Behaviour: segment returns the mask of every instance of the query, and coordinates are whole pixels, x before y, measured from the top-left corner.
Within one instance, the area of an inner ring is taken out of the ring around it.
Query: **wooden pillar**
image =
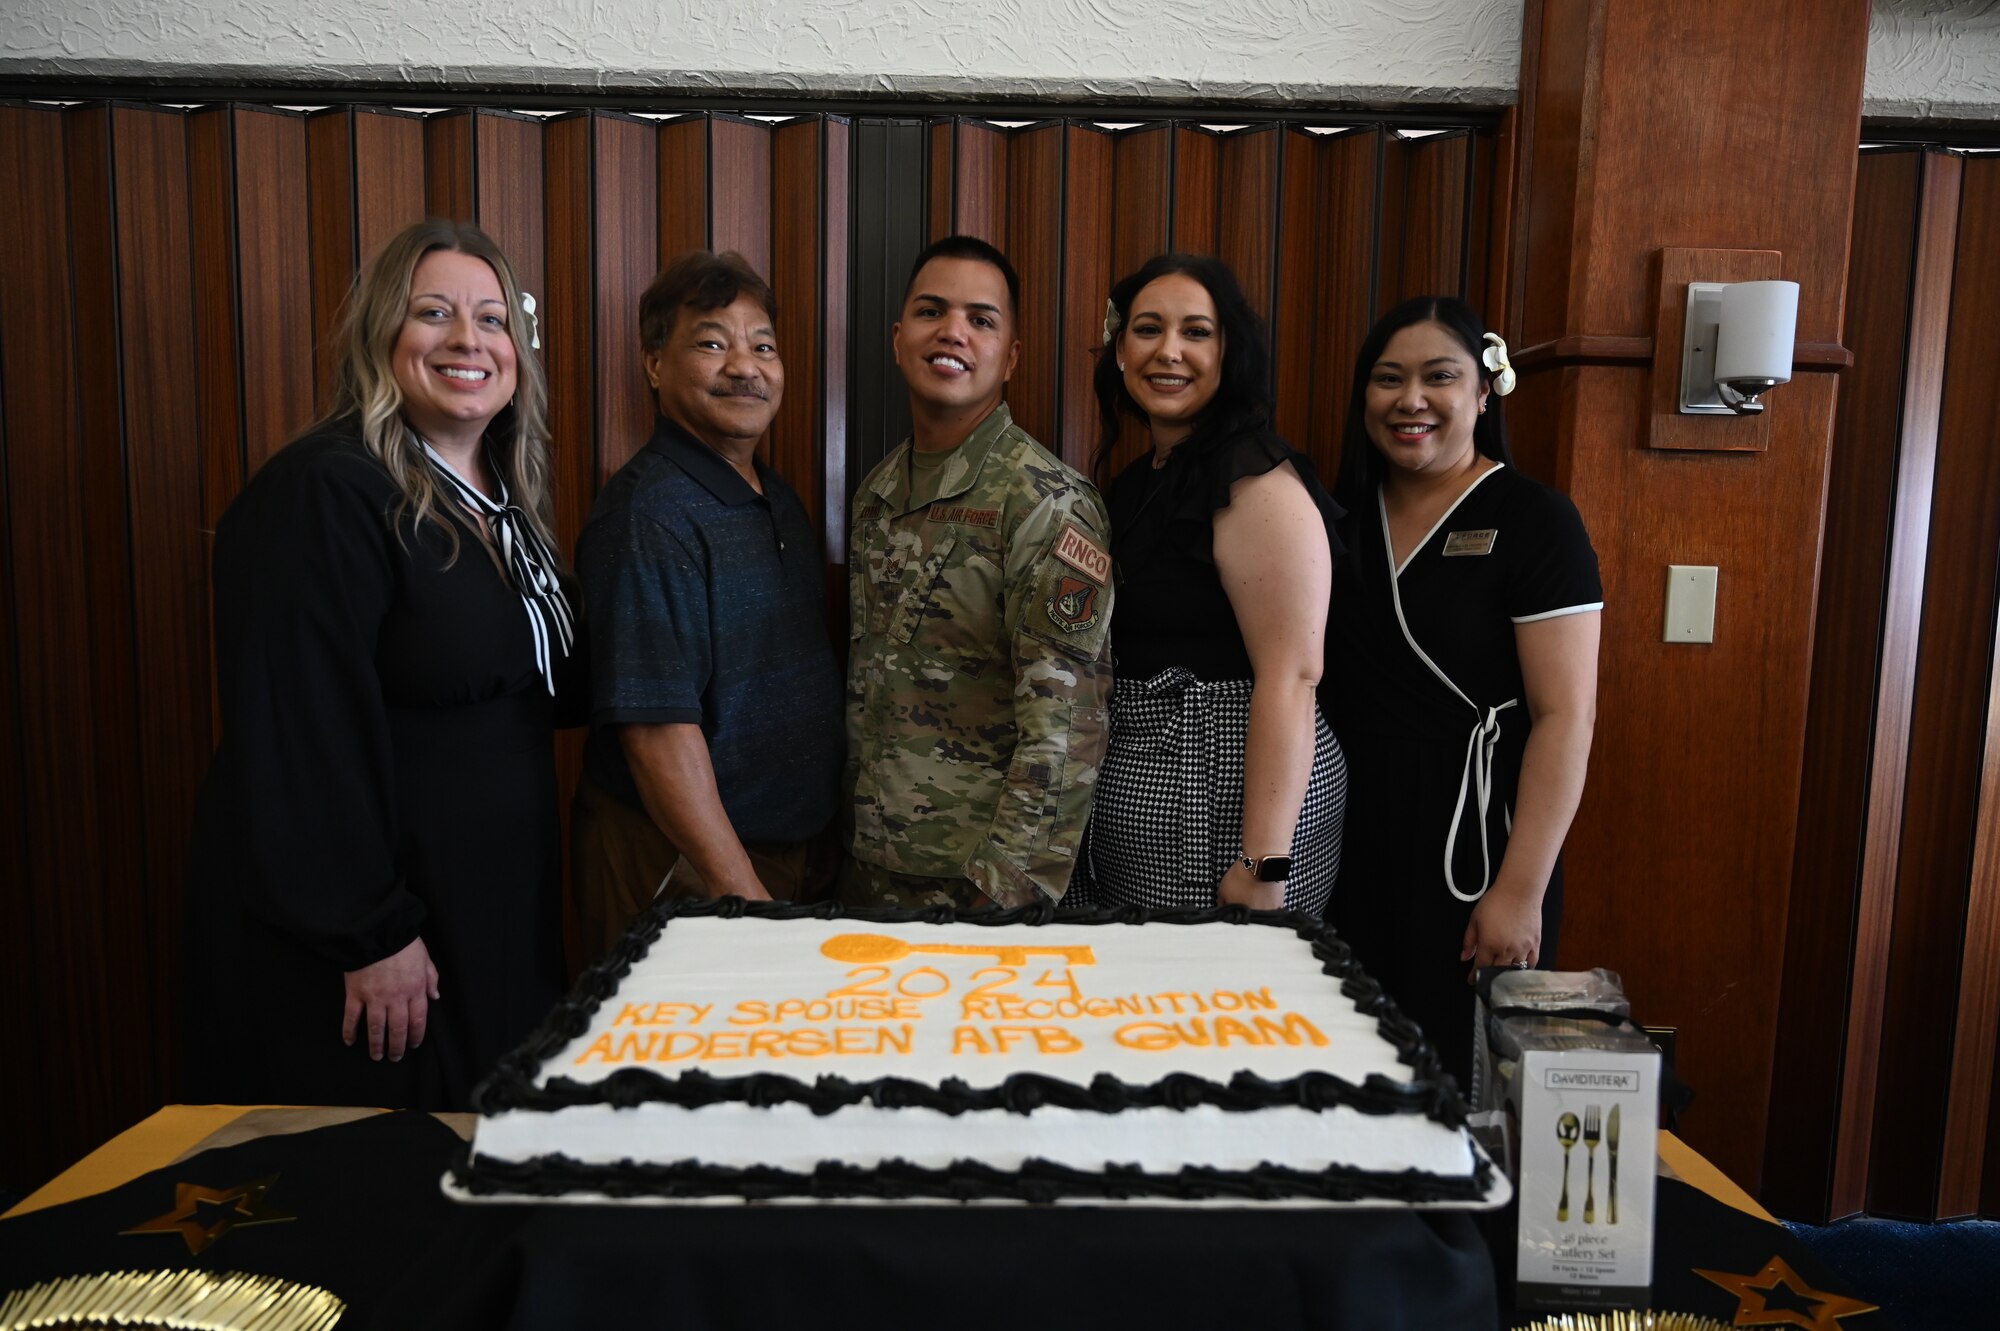
[[[1559,964],[1619,970],[1641,1021],[1678,1028],[1678,1066],[1700,1095],[1683,1132],[1731,1176],[1754,1182],[1762,1158],[1804,743],[1817,570],[1838,368],[1848,359],[1839,342],[1869,16],[1867,0],[1681,1],[1529,0],[1525,12],[1518,172],[1506,310],[1524,381],[1509,422],[1524,466],[1572,495],[1589,526],[1602,563],[1606,591],[1598,725],[1587,794],[1568,843],[1568,909]],[[1801,283],[1797,367],[1756,421],[1680,416],[1672,410],[1686,281],[1778,276]],[[1661,642],[1668,564],[1716,565],[1720,571],[1713,644]]]

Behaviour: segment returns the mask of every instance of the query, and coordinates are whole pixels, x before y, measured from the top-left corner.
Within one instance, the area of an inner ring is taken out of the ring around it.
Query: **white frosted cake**
[[[1413,1026],[1396,1014],[1330,931],[1310,917],[1222,910],[1067,916],[1016,910],[963,918],[729,901],[661,903],[479,1091],[483,1117],[454,1181],[463,1193],[492,1197],[988,1200],[1492,1204],[1504,1188],[1463,1128],[1463,1103]]]

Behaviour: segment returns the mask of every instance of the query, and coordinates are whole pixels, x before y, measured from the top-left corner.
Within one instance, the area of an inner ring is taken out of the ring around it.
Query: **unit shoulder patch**
[[[1063,575],[1058,580],[1054,592],[1043,606],[1050,620],[1057,628],[1066,633],[1084,632],[1097,624],[1101,585],[1087,579]]]
[[[1101,586],[1109,582],[1113,560],[1107,551],[1073,522],[1065,522],[1053,549],[1055,556]]]

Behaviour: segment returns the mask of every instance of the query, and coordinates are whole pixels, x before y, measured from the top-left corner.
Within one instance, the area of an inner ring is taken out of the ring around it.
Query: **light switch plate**
[[[1663,641],[1671,643],[1713,643],[1718,574],[1717,566],[1669,565]]]

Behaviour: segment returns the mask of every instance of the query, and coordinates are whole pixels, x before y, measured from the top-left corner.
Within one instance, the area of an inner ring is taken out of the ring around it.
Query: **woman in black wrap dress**
[[[1358,355],[1337,494],[1348,511],[1341,530],[1350,553],[1335,577],[1325,706],[1350,762],[1351,786],[1341,877],[1329,915],[1365,966],[1438,1048],[1447,1069],[1465,1078],[1472,1050],[1470,971],[1483,965],[1539,965],[1553,958],[1563,898],[1558,852],[1582,792],[1594,717],[1598,627],[1603,597],[1595,555],[1573,503],[1510,467],[1499,401],[1514,385],[1504,345],[1461,300],[1425,297],[1400,304],[1374,327]]]

